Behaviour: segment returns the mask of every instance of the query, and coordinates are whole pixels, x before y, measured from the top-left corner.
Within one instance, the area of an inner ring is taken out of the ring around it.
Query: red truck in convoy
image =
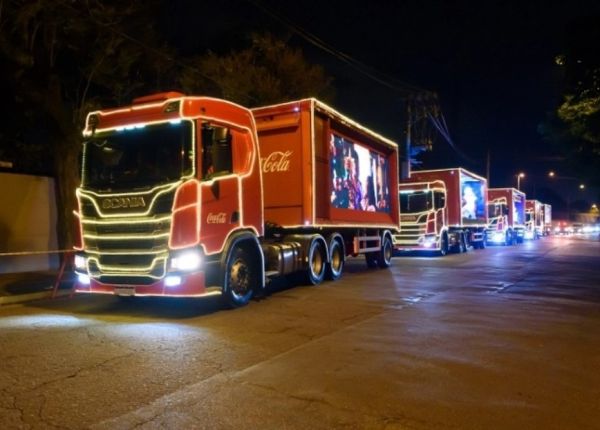
[[[540,201],[536,200],[531,200],[527,199],[526,202],[525,218],[526,222],[526,229],[524,234],[524,238],[528,240],[536,239],[540,238],[543,234],[543,216],[544,218],[543,209],[544,211],[543,205]]]
[[[251,110],[223,100],[164,93],[135,99],[130,106],[92,112],[87,116],[84,137],[81,184],[77,190],[79,241],[75,258],[78,292],[141,296],[169,296],[190,297],[221,295],[232,306],[245,305],[255,293],[261,293],[271,277],[287,275],[311,284],[341,277],[346,256],[363,254],[369,266],[389,267],[392,255],[392,232],[398,228],[399,214],[396,192],[398,185],[398,145],[312,98]]]
[[[488,244],[497,244],[510,245],[523,242],[525,230],[525,205],[526,197],[524,193],[514,188],[490,188],[488,191],[488,214],[489,224],[486,232]]]
[[[401,216],[400,229],[394,236],[394,248],[398,251],[433,251],[444,256],[449,250],[465,253],[471,244],[474,248],[484,249],[486,243],[485,230],[487,226],[487,180],[462,168],[447,169],[423,171],[413,171],[409,179],[401,181],[399,185],[399,196]]]

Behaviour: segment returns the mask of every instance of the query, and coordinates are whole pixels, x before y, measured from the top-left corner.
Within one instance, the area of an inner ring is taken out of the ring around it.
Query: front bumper
[[[486,239],[488,244],[502,244],[506,242],[506,237],[507,233],[504,231],[493,230],[490,230],[486,231]]]
[[[196,272],[196,273],[177,275],[180,279],[179,285],[168,286],[167,277],[162,278],[154,283],[147,285],[123,284],[105,284],[93,278],[89,279],[89,283],[76,281],[75,288],[76,293],[107,294],[126,296],[152,296],[175,297],[201,297],[221,294],[221,287],[206,287],[205,282],[205,272]]]
[[[400,236],[394,237],[393,246],[396,251],[403,252],[426,251],[440,251],[440,242],[439,237],[433,235],[429,236],[420,236],[417,241],[405,240],[407,239]]]

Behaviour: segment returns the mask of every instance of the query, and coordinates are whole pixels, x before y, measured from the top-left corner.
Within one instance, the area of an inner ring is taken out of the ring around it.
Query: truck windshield
[[[529,212],[529,211],[525,213],[526,220],[527,222],[531,222],[533,219],[533,212]]]
[[[427,211],[433,209],[432,198],[432,191],[400,191],[400,203],[401,213],[405,214],[408,213],[417,213]]]
[[[503,215],[507,215],[508,213],[508,205],[504,204],[493,203],[493,204],[488,205],[488,216],[491,217],[499,217]]]
[[[193,173],[193,161],[192,122],[184,121],[179,123],[165,123],[127,130],[103,133],[84,143],[82,169],[82,184],[84,188],[100,191],[107,191],[137,189],[145,189],[177,180]]]

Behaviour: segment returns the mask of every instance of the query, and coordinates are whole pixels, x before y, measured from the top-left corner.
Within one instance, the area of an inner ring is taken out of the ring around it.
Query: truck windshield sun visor
[[[98,191],[116,191],[151,188],[157,185],[175,181],[185,176],[193,174],[194,149],[192,139],[192,124],[186,121],[177,124],[165,123],[127,130],[114,131],[99,134],[95,138],[85,142],[82,161],[82,187]]]

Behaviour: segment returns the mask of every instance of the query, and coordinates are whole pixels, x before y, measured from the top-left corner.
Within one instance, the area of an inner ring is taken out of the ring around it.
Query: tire
[[[506,238],[505,240],[506,246],[512,246],[513,244],[513,237],[511,232],[509,231],[508,230],[506,234]]]
[[[468,251],[466,241],[466,237],[464,233],[461,233],[459,237],[459,253],[465,253]]]
[[[440,250],[438,251],[438,255],[441,256],[445,256],[447,255],[449,250],[448,235],[445,233],[443,233],[441,238],[440,241]]]
[[[344,266],[345,258],[342,245],[340,241],[334,238],[330,243],[329,250],[329,262],[327,265],[327,270],[326,275],[328,280],[335,280],[339,279],[342,275]]]
[[[485,249],[487,246],[487,240],[485,234],[482,236],[482,240],[479,243],[479,249]]]
[[[310,245],[308,255],[308,265],[305,276],[306,282],[310,285],[317,285],[321,283],[325,276],[327,263],[326,252],[323,240],[314,237]]]
[[[241,307],[247,305],[252,297],[256,283],[256,269],[252,264],[252,260],[246,250],[237,246],[230,252],[225,269],[224,296],[226,304],[233,308]]]
[[[393,247],[392,242],[388,234],[383,237],[381,249],[378,254],[377,259],[377,263],[379,268],[385,269],[390,267],[393,255]]]

